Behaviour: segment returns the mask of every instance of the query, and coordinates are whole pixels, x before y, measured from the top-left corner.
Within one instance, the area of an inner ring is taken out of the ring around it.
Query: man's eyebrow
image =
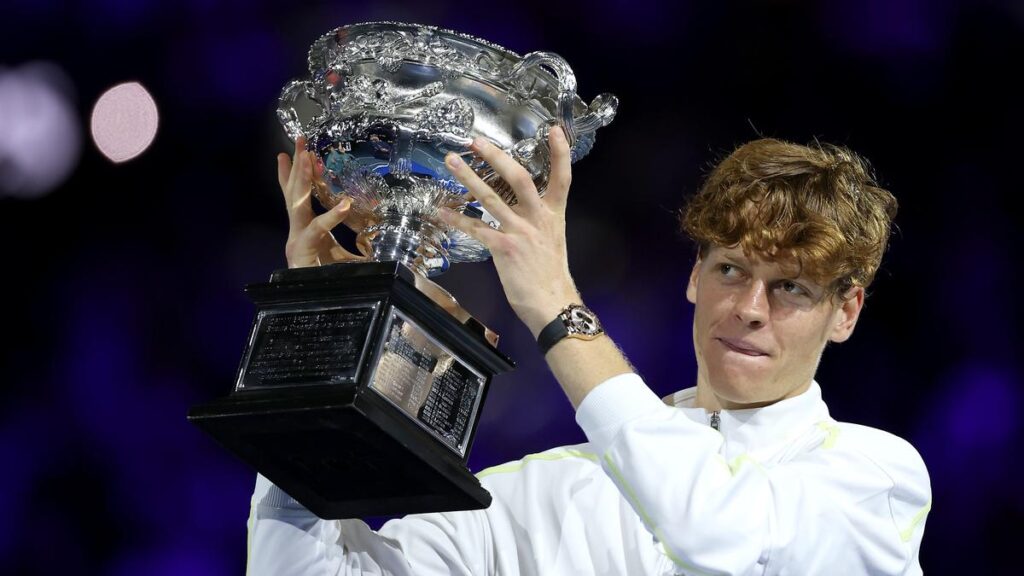
[[[749,261],[743,253],[736,255],[724,252],[720,252],[719,256],[721,259],[729,261],[731,263],[738,264],[745,267],[751,265]]]
[[[809,284],[813,286],[818,286],[817,282],[810,276],[798,265],[786,266],[781,266],[780,264],[779,271],[780,278],[786,280],[798,281],[804,284]]]
[[[783,280],[787,280],[798,281],[802,283],[820,287],[820,286],[811,276],[806,273],[805,268],[798,263],[790,262],[786,262],[772,261],[771,264],[776,268],[778,277]]]

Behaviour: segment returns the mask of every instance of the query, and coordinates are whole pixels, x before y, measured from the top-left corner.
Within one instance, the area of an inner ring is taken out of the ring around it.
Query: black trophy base
[[[258,310],[234,391],[228,397],[191,408],[188,419],[321,518],[346,518],[486,508],[492,499],[466,465],[479,411],[492,375],[512,369],[512,363],[485,340],[479,327],[462,324],[414,287],[414,278],[406,267],[392,263],[360,263],[276,272],[269,283],[246,287]]]
[[[238,456],[321,518],[345,518],[484,508],[492,502],[490,495],[467,469],[432,445],[435,441],[388,412],[388,407],[359,406],[352,394],[301,397],[293,399],[270,398],[265,401],[229,398],[209,403],[193,410],[189,418]]]

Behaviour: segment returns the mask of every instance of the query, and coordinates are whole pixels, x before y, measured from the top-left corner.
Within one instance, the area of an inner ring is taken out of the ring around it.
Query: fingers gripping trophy
[[[591,151],[597,129],[613,121],[617,98],[603,93],[588,105],[579,98],[572,69],[555,53],[535,52],[522,57],[492,43],[448,30],[405,23],[365,23],[341,27],[316,40],[309,53],[310,78],[289,82],[282,91],[278,115],[288,137],[297,143],[293,158],[279,157],[279,179],[289,210],[288,269],[274,272],[269,281],[245,287],[258,308],[231,395],[191,409],[188,418],[316,514],[326,519],[488,507],[491,498],[465,466],[481,406],[492,376],[513,369],[513,362],[496,349],[497,337],[430,279],[457,263],[487,260],[491,256],[474,227],[500,231],[502,216],[530,214],[517,208],[522,182],[508,182],[510,157],[519,176],[532,180],[530,204],[546,193],[552,171],[552,142],[566,142],[572,163]],[[329,232],[342,221],[355,232],[359,254],[348,253]],[[326,211],[318,216],[312,211],[311,194]]]

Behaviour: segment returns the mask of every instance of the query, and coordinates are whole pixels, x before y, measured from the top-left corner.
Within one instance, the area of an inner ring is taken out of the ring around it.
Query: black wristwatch
[[[594,313],[583,305],[573,304],[562,310],[559,315],[542,329],[538,336],[537,342],[543,356],[557,343],[567,337],[589,340],[594,339],[604,333],[604,329]]]

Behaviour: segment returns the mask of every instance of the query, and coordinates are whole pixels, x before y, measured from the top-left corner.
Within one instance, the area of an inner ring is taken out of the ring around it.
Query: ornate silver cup
[[[311,79],[291,82],[283,89],[278,114],[290,139],[304,137],[321,164],[314,195],[328,210],[347,195],[354,206],[346,222],[357,234],[357,245],[371,261],[275,271],[268,282],[246,286],[258,309],[232,394],[191,410],[189,418],[316,514],[328,518],[479,508],[490,504],[490,496],[466,467],[481,405],[493,375],[511,370],[514,363],[496,349],[496,336],[473,319],[428,277],[443,272],[452,263],[487,259],[485,247],[436,218],[443,205],[500,226],[445,169],[444,156],[451,151],[468,156],[473,137],[484,137],[503,148],[528,169],[542,195],[550,173],[547,132],[556,123],[564,128],[575,160],[590,152],[597,129],[613,119],[618,101],[611,95],[598,96],[588,107],[577,97],[574,73],[558,55],[537,52],[521,57],[491,43],[454,32],[412,24],[368,23],[339,28],[314,42],[309,57]],[[516,202],[515,192],[486,163],[469,157],[469,163],[510,205]]]
[[[529,170],[543,195],[550,170],[547,132],[552,125],[561,125],[569,139],[573,162],[586,155],[594,144],[596,130],[614,119],[618,100],[604,93],[587,105],[576,94],[576,77],[563,59],[552,53],[534,52],[522,57],[492,43],[452,31],[411,24],[391,23],[363,23],[339,28],[315,41],[309,53],[310,79],[293,81],[283,89],[277,114],[291,140],[303,136],[319,158],[322,177],[314,192],[325,209],[335,206],[345,195],[352,199],[352,215],[347,223],[359,236],[358,244],[375,261],[398,260],[427,277],[441,273],[452,263],[488,259],[487,249],[461,232],[448,228],[435,216],[440,205],[488,218],[477,203],[467,202],[466,191],[445,168],[444,156],[451,151],[466,155],[473,137],[483,137],[503,148]],[[467,158],[478,174],[511,204],[516,202],[514,191],[485,163]]]

